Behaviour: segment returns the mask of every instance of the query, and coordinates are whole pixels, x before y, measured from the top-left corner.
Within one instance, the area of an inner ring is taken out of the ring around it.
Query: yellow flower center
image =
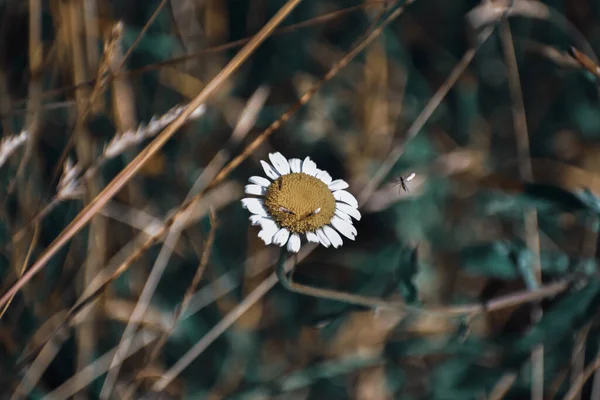
[[[310,175],[302,173],[291,173],[278,178],[268,187],[264,203],[270,215],[282,226],[294,233],[302,233],[311,232],[329,223],[335,212],[336,202],[331,191],[324,182]]]

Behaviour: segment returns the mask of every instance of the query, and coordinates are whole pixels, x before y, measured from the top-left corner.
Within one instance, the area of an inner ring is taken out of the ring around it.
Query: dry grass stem
[[[219,45],[190,54],[181,57],[177,57],[167,61],[154,63],[145,67],[124,71],[120,71],[114,74],[113,78],[128,76],[138,75],[166,67],[187,62],[187,61],[200,58],[208,55],[225,51],[241,47],[250,41],[253,37],[249,37],[220,45]],[[386,7],[390,1],[375,1],[345,8],[318,16],[305,21],[300,22],[281,28],[275,29],[272,35],[280,35],[297,31],[298,29],[326,23],[352,13],[369,9]],[[82,87],[95,85],[96,80],[91,80],[79,84],[47,91],[41,94],[42,99],[54,97],[66,93],[74,91]],[[58,108],[74,106],[74,102],[54,102],[40,107],[39,110],[52,110]],[[4,119],[14,114],[24,113],[24,110],[17,109],[13,109],[8,113],[0,114],[0,119]],[[19,106],[24,103],[24,100],[17,100],[12,103]],[[135,46],[131,46],[127,53],[133,50]],[[141,37],[144,32],[143,30],[138,37]],[[129,54],[122,59],[126,60]],[[136,39],[136,44],[140,39]]]
[[[117,349],[115,348],[96,359],[93,363],[82,369],[75,375],[66,381],[42,399],[46,400],[65,400],[72,397],[73,395],[87,387],[93,381],[108,371]],[[130,347],[126,357],[131,356],[151,343],[156,339],[157,334],[143,330],[138,334]]]
[[[253,290],[242,302],[226,315],[208,332],[183,356],[167,371],[152,386],[152,390],[157,391],[162,391],[193,361],[221,335],[232,325],[251,307],[257,302],[277,284],[278,280],[276,274],[272,273]],[[304,259],[316,247],[307,245],[300,250],[297,257],[298,261]],[[291,270],[295,262],[291,257],[286,263],[285,267],[287,271]]]
[[[531,182],[533,178],[527,122],[517,61],[510,27],[506,19],[501,25],[501,36],[504,47],[504,53],[507,65],[509,86],[513,107],[513,121],[517,144],[517,150],[521,177],[527,182]],[[534,209],[526,212],[525,219],[525,239],[528,247],[533,253],[535,257],[530,273],[534,276],[532,280],[524,276],[527,286],[532,290],[538,289],[542,282],[542,270],[540,256],[540,235],[539,237],[537,211]],[[532,375],[531,396],[532,400],[544,400],[544,353],[543,346],[538,346],[532,353]],[[542,318],[542,311],[541,306],[533,311],[532,318],[535,324]]]
[[[87,225],[100,208],[114,196],[142,167],[177,131],[194,112],[225,82],[268,36],[277,25],[299,4],[301,0],[289,0],[237,55],[219,73],[173,122],[164,130],[120,173],[103,189],[101,193],[82,210],[46,250],[40,256],[25,275],[18,280],[0,299],[0,306],[2,306],[36,274],[44,267],[51,257],[61,248],[78,232]]]
[[[181,302],[173,314],[166,330],[160,336],[153,346],[145,360],[143,365],[139,371],[144,371],[144,366],[149,366],[156,360],[167,341],[169,337],[174,331],[181,318],[187,310],[189,304],[192,299],[194,294],[207,267],[214,241],[217,226],[216,213],[211,208],[210,217],[211,225],[209,233],[204,245],[200,262],[191,283],[187,289]],[[123,398],[127,399],[133,398],[135,392],[142,377],[140,372],[135,379],[137,380],[128,388]]]
[[[492,390],[489,395],[483,397],[487,400],[502,400],[506,395],[513,385],[517,379],[517,375],[513,373],[508,373],[504,375],[494,386]]]
[[[34,225],[34,230],[33,235],[23,263],[19,271],[19,276],[22,276],[26,269],[34,249],[37,246],[39,238],[40,228],[39,223]],[[14,297],[14,295],[4,306],[0,312],[0,321],[9,307]]]
[[[567,393],[563,398],[563,400],[575,400],[579,396],[585,384],[600,367],[600,357],[597,357],[591,362],[579,376],[575,379]]]
[[[471,49],[466,52],[445,81],[428,102],[408,129],[401,143],[395,146],[382,164],[368,181],[358,196],[358,200],[361,205],[366,203],[377,188],[381,184],[397,162],[404,153],[405,147],[420,132],[434,112],[438,108],[442,101],[466,69],[473,59],[478,49],[491,35],[493,31],[493,27],[488,27],[480,34],[477,47]]]
[[[171,248],[175,247],[184,228],[185,223],[190,217],[191,207],[187,207],[186,210],[180,213],[177,218],[167,229],[167,236],[147,279],[142,292],[127,324],[103,385],[100,395],[101,399],[109,399],[117,379],[121,364],[128,353],[129,347],[133,341],[135,333],[141,320],[148,309],[151,299],[166,268],[172,253]],[[193,187],[190,191],[184,203],[190,201],[203,184],[202,176],[200,176]]]
[[[105,162],[124,153],[125,151],[147,139],[155,136],[178,116],[186,106],[175,106],[160,117],[153,116],[147,125],[142,123],[136,130],[128,130],[114,136],[104,149],[103,154],[99,157],[84,171],[80,165],[68,157],[63,164],[63,171],[57,185],[57,195],[45,205],[29,223],[14,235],[19,238],[25,233],[29,226],[40,221],[52,211],[61,201],[82,199],[86,192],[86,185],[98,172]],[[189,120],[200,118],[206,112],[206,107],[202,105],[190,115]]]

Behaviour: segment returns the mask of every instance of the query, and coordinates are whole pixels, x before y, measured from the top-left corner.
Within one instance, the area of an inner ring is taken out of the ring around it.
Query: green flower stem
[[[279,281],[285,288],[291,291],[294,291],[290,278],[288,278],[285,268],[287,257],[287,253],[288,253],[284,247],[282,247],[280,253],[279,259],[276,266],[276,274]],[[295,267],[296,259],[294,259],[294,265],[291,269],[290,274],[292,274]]]
[[[528,290],[517,292],[493,299],[483,303],[478,303],[449,306],[415,307],[396,300],[386,301],[380,298],[365,297],[343,292],[319,288],[296,283],[291,278],[295,265],[295,260],[288,273],[286,268],[287,252],[283,247],[276,267],[276,275],[281,284],[287,289],[293,292],[319,298],[344,302],[350,304],[373,308],[392,309],[405,312],[409,311],[418,313],[435,314],[449,318],[468,316],[473,317],[477,315],[499,310],[527,303],[536,302],[548,297],[552,297],[567,290],[571,284],[571,279],[567,279],[544,286],[532,291]]]
[[[374,308],[380,307],[387,308],[407,308],[405,304],[401,302],[388,301],[378,298],[373,298],[355,295],[343,292],[309,286],[293,282],[291,277],[296,265],[296,257],[294,256],[294,263],[289,270],[289,275],[286,269],[286,264],[288,252],[282,247],[279,259],[276,266],[276,274],[279,281],[285,288],[293,292],[319,298],[340,301],[349,304],[359,305]]]

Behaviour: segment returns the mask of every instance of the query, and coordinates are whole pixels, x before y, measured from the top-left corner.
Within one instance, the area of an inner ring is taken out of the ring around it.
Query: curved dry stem
[[[588,365],[581,375],[576,378],[568,393],[564,396],[563,400],[574,400],[577,396],[582,391],[585,384],[595,372],[596,370],[600,369],[600,357],[598,357]]]
[[[19,276],[23,276],[25,270],[32,254],[33,250],[37,244],[39,239],[40,224],[39,222],[35,224],[33,237],[29,246],[25,259],[22,264],[20,271]],[[14,294],[4,306],[0,312],[0,321],[14,298]]]
[[[499,297],[485,302],[453,306],[420,307],[407,304],[401,301],[389,301],[381,298],[361,296],[339,291],[320,288],[296,283],[291,279],[296,265],[296,257],[294,256],[292,266],[286,265],[288,251],[282,248],[279,259],[276,265],[276,275],[280,283],[287,289],[293,292],[322,299],[338,301],[354,305],[377,309],[389,309],[404,312],[411,312],[425,314],[435,314],[446,318],[466,317],[472,318],[478,315],[539,301],[545,298],[554,296],[568,289],[572,281],[566,280],[540,287],[535,290],[526,290]]]

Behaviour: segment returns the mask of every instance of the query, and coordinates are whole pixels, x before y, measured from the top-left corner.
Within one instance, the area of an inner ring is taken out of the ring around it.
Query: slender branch
[[[508,20],[506,18],[500,25],[500,30],[508,72],[508,80],[510,93],[513,105],[513,122],[516,138],[520,173],[524,181],[531,182],[533,177],[527,121],[515,49]],[[539,287],[542,280],[541,272],[542,272],[540,257],[540,242],[537,211],[533,209],[525,212],[525,238],[527,246],[535,256],[533,264],[529,270],[523,272],[525,281],[528,287],[534,290]],[[544,400],[544,355],[543,346],[539,345],[534,348],[531,355],[532,361],[532,375],[531,394],[532,400]],[[542,307],[536,306],[532,314],[532,319],[535,323],[542,318]]]
[[[563,400],[574,400],[578,395],[582,391],[585,384],[595,372],[596,370],[600,369],[600,355],[593,362],[589,364],[580,376],[576,379],[568,392],[564,397]]]

